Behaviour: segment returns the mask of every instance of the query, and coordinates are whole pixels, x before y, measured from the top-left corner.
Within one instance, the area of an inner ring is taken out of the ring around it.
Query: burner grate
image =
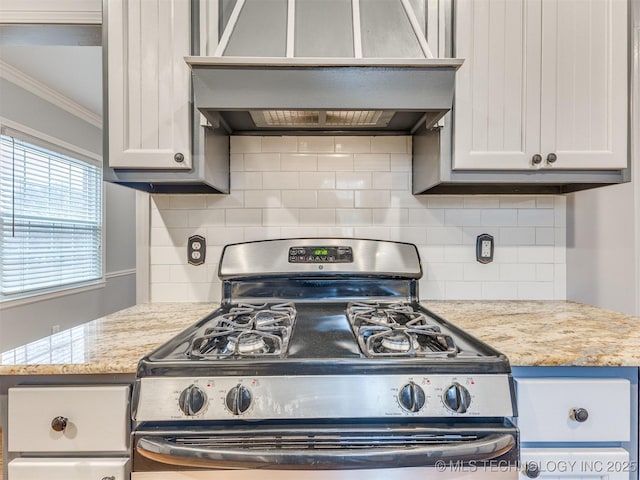
[[[347,315],[361,350],[368,357],[413,357],[417,356],[442,357],[452,357],[457,355],[458,350],[452,337],[442,332],[439,326],[429,323],[427,316],[421,312],[415,311],[411,305],[404,302],[354,302],[347,305]]]
[[[203,335],[197,337],[192,341],[189,356],[192,358],[213,359],[255,357],[285,357],[296,314],[294,303],[283,303],[272,305],[264,304],[260,305],[242,304],[231,308],[228,312],[214,318],[205,329]]]

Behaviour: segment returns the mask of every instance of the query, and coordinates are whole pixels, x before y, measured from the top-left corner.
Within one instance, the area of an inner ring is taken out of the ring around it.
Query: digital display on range
[[[353,263],[353,252],[351,247],[343,246],[301,246],[299,247],[293,247],[289,248],[288,259],[289,263]]]

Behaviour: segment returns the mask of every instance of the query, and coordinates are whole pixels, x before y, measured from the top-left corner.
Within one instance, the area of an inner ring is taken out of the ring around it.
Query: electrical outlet
[[[494,252],[494,240],[493,236],[485,233],[477,236],[476,245],[476,258],[479,263],[487,264],[493,262]]]
[[[195,235],[188,238],[188,263],[196,266],[201,265],[205,263],[206,251],[206,242],[205,238],[199,235]]]

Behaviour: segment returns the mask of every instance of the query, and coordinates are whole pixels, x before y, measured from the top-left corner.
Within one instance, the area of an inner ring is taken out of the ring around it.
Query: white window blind
[[[0,133],[0,295],[6,297],[44,289],[48,290],[102,278],[102,172],[100,167],[85,161],[80,156],[3,127]]]

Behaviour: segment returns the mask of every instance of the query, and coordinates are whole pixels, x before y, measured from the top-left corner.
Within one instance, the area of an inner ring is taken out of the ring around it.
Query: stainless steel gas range
[[[298,478],[302,469],[306,478],[356,479],[365,478],[517,478],[518,434],[510,419],[515,416],[514,390],[508,360],[500,353],[425,309],[418,301],[418,281],[423,272],[415,245],[373,240],[315,238],[262,241],[225,246],[218,271],[224,285],[222,306],[140,361],[134,395],[134,479]]]

